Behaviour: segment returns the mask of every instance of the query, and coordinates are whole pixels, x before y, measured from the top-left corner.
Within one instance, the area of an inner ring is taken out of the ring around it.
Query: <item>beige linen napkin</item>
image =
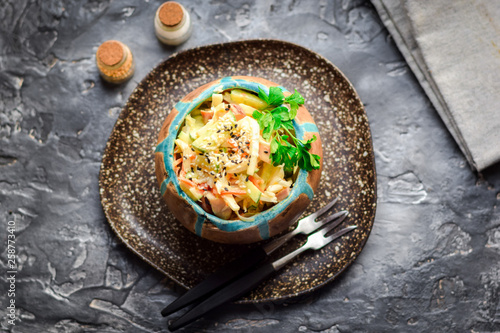
[[[372,0],[382,20],[388,29],[406,60],[472,167],[480,171],[500,161],[500,1],[482,0]]]

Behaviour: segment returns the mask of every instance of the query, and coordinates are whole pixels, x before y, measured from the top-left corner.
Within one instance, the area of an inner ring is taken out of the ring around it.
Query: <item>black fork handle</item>
[[[276,271],[274,267],[270,262],[241,277],[225,287],[215,294],[212,295],[185,314],[170,324],[167,328],[171,331],[174,331],[198,319],[208,312],[227,302],[229,302],[239,298],[253,289],[260,283]]]
[[[215,292],[225,285],[246,272],[264,260],[267,256],[266,252],[261,247],[257,247],[252,249],[236,259],[222,266],[204,280],[171,303],[161,312],[162,316],[166,316],[206,296]]]

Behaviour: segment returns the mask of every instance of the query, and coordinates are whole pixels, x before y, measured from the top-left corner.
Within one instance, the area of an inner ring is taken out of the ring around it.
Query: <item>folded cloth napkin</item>
[[[500,161],[500,1],[482,0],[371,0],[382,20],[431,101],[473,168],[479,171]]]

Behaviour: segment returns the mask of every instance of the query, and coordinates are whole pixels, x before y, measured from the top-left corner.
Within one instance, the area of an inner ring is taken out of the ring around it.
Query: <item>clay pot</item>
[[[220,79],[206,84],[193,91],[183,98],[171,111],[164,122],[159,134],[155,156],[155,166],[156,174],[162,195],[172,213],[186,228],[199,236],[216,242],[237,244],[252,243],[267,239],[280,233],[289,227],[303,212],[311,201],[316,190],[321,176],[321,169],[308,172],[301,169],[288,197],[270,208],[254,216],[253,221],[229,220],[224,220],[206,212],[186,194],[180,188],[178,179],[173,170],[173,156],[174,142],[186,115],[211,96],[213,92],[234,88],[257,92],[259,86],[266,91],[272,86],[278,86],[278,84],[259,78],[242,76],[234,76]],[[312,144],[310,152],[319,155],[322,161],[322,149],[318,129],[312,117],[304,106],[300,106],[294,122],[296,136],[300,139],[309,139],[314,135],[318,138]],[[285,96],[291,93],[285,92]]]

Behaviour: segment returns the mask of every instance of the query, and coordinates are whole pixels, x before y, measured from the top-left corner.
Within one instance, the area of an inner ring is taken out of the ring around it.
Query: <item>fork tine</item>
[[[306,217],[309,219],[315,220],[315,219],[331,209],[336,203],[339,199],[339,197],[337,197],[331,201],[323,207],[317,211],[313,213]]]
[[[325,245],[330,242],[353,230],[357,228],[357,225],[351,225],[327,237],[325,237]],[[325,234],[326,236],[326,233]]]
[[[298,223],[297,227],[292,231],[279,237],[268,243],[263,246],[264,251],[269,255],[293,237],[298,234],[303,234],[307,235],[313,232],[322,227],[333,220],[338,219],[337,221],[333,222],[334,227],[339,225],[345,218],[349,212],[344,210],[333,214],[321,220],[316,222],[317,212],[309,215],[305,218],[301,219]],[[321,209],[323,211],[317,211],[322,214],[333,206],[338,199],[338,197]]]
[[[325,236],[326,234],[337,226],[337,223],[332,223],[330,224],[316,232],[316,234],[320,234],[321,236]]]
[[[327,217],[318,221],[317,222],[317,223],[326,224],[332,221],[336,220],[336,221],[332,223],[334,226],[339,226],[349,213],[347,210],[342,210]]]

